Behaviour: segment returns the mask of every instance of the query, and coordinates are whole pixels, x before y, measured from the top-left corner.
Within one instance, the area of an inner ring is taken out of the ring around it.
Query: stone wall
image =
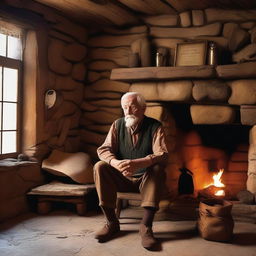
[[[24,113],[25,131],[24,129],[25,146],[24,151],[30,156],[40,160],[46,157],[53,149],[57,149],[68,152],[76,152],[80,150],[80,135],[79,122],[80,121],[85,81],[87,71],[86,66],[87,47],[86,45],[88,34],[86,28],[69,20],[57,11],[35,2],[28,4],[24,4],[23,1],[17,1],[7,0],[8,3],[18,14],[15,22],[22,22],[23,26],[27,27],[27,37],[25,51],[25,63],[24,104],[28,106]],[[56,90],[57,94],[57,100],[55,104],[52,108],[48,109],[44,106],[44,93],[50,89]],[[38,104],[28,103],[31,98],[31,94],[36,94],[38,98]],[[9,16],[5,13],[3,16],[11,21],[13,20],[12,12]],[[34,84],[32,84],[31,74],[35,74]],[[36,121],[35,130],[33,126]],[[30,34],[34,32],[35,36]],[[34,40],[33,44],[30,40]]]
[[[17,16],[13,17],[13,12],[2,12],[1,5],[0,12],[0,17],[8,21],[16,23],[25,27],[27,31],[25,52],[24,57],[24,88],[23,97],[24,109],[23,126],[24,152],[38,161],[38,163],[14,162],[11,160],[1,161],[0,172],[0,221],[4,220],[22,213],[29,209],[26,194],[30,189],[45,182],[44,176],[41,169],[41,160],[45,158],[53,149],[57,149],[67,152],[76,152],[80,150],[80,132],[79,121],[82,113],[81,106],[83,99],[84,87],[84,83],[86,75],[87,37],[87,30],[86,28],[71,21],[52,9],[46,7],[35,2],[25,6],[24,1],[11,1],[7,1],[13,9]],[[50,89],[54,89],[57,93],[57,101],[53,108],[47,110],[44,105],[44,93]]]
[[[248,174],[247,185],[247,189],[251,192],[255,194],[256,192],[256,126],[253,126],[250,131],[249,143],[250,143],[249,149],[248,160]]]
[[[29,206],[28,201],[26,194],[30,189],[36,186],[43,184],[44,178],[42,174],[40,165],[37,163],[27,162],[7,161],[9,160],[3,161],[3,159],[0,163],[0,222],[8,218],[16,216],[29,210]]]
[[[144,24],[124,29],[110,28],[91,28],[89,35],[85,27],[72,22],[54,10],[35,2],[25,6],[20,1],[8,0],[9,4],[21,11],[26,10],[24,16],[30,13],[37,17],[37,25],[39,19],[40,29],[35,26],[38,41],[44,44],[38,58],[46,57],[45,66],[38,62],[38,71],[41,81],[37,84],[43,92],[52,89],[56,90],[58,96],[56,105],[50,110],[40,108],[35,110],[37,117],[41,121],[40,136],[25,150],[38,159],[42,159],[55,148],[69,152],[83,151],[88,153],[97,161],[96,149],[103,141],[112,122],[123,115],[120,106],[120,97],[127,91],[138,91],[142,93],[149,103],[147,114],[157,118],[163,122],[166,131],[170,156],[167,170],[169,188],[174,188],[177,183],[179,168],[184,164],[180,152],[176,149],[179,145],[179,134],[173,114],[167,109],[168,102],[185,102],[191,104],[191,116],[195,124],[227,124],[236,122],[239,117],[240,106],[251,104],[252,108],[241,109],[241,122],[246,125],[252,125],[256,122],[248,112],[254,112],[256,84],[254,65],[248,68],[247,60],[254,64],[256,51],[255,42],[256,17],[255,10],[219,10],[215,9],[195,10],[181,13],[177,15],[147,16],[140,17]],[[230,67],[223,70],[223,66],[217,66],[218,78],[210,79],[178,79],[174,81],[147,82],[141,81],[134,83],[109,80],[112,68],[127,67],[133,63],[131,59],[138,55],[140,66],[155,66],[155,51],[160,47],[166,47],[169,52],[168,65],[174,66],[176,44],[190,40],[207,40],[215,42],[219,51],[219,64],[242,63],[236,71],[231,71],[230,75],[223,78],[222,73],[230,72]],[[241,78],[233,78],[242,71]],[[251,142],[249,151],[253,151],[254,146]],[[253,160],[249,166],[250,174],[253,164]],[[43,43],[39,38],[44,38]]]
[[[46,110],[46,115],[47,119],[45,124],[46,134],[47,135],[46,142],[47,146],[51,149],[55,148],[68,152],[75,152],[79,151],[79,143],[80,139],[79,134],[79,122],[81,114],[81,104],[83,99],[84,85],[84,81],[86,74],[86,69],[85,60],[87,53],[87,49],[84,43],[72,38],[68,40],[63,40],[60,36],[50,33],[49,38],[48,54],[49,74],[49,84],[47,88],[57,90],[57,105],[52,108],[53,109]],[[67,35],[64,36],[68,39]]]
[[[166,170],[170,190],[176,190],[179,173],[178,169],[184,165],[181,155],[177,150],[179,133],[176,128],[175,120],[171,117],[172,113],[164,108],[167,102],[183,102],[191,105],[190,114],[194,124],[231,124],[236,122],[246,125],[255,125],[254,108],[256,101],[256,90],[255,55],[256,51],[255,42],[256,17],[255,10],[229,10],[207,9],[205,10],[194,10],[181,13],[177,15],[150,16],[142,18],[146,26],[138,26],[125,29],[102,29],[89,35],[88,46],[89,57],[87,83],[84,94],[81,123],[83,130],[81,137],[85,150],[91,154],[96,161],[95,150],[103,141],[111,123],[122,114],[120,110],[120,98],[123,93],[129,91],[141,92],[149,103],[158,104],[164,114],[167,110],[170,119],[166,128],[170,153],[169,165]],[[163,46],[169,50],[168,65],[173,66],[175,61],[175,48],[177,44],[193,40],[206,40],[215,42],[219,53],[218,62],[216,77],[212,79],[178,79],[174,81],[142,81],[132,82],[111,81],[110,76],[112,68],[124,68],[131,66],[131,59],[136,53],[139,57],[140,66],[155,66],[155,51]],[[232,184],[235,192],[245,188],[245,183],[247,176],[247,159],[233,161],[232,157],[225,163],[231,168],[225,179],[227,183]],[[156,106],[149,105],[148,115],[154,116]],[[240,152],[239,146],[247,148],[247,145],[238,145],[238,149],[234,153]],[[247,149],[242,152],[247,156]],[[237,67],[229,64],[239,64]],[[158,115],[159,119],[163,121],[162,117]],[[245,105],[251,105],[248,109]]]

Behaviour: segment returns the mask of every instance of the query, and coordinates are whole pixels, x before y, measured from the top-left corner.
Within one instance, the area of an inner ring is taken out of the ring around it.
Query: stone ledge
[[[256,62],[245,62],[245,63],[226,65],[220,65],[216,67],[217,75],[219,78],[226,79],[232,79],[251,78],[255,78],[256,76],[256,71],[255,73],[256,67]]]
[[[256,70],[256,62],[244,62],[246,63],[227,65],[220,65],[215,68],[215,67],[209,65],[195,66],[191,66],[173,67],[169,66],[161,67],[148,67],[126,68],[118,68],[112,69],[111,73],[110,80],[115,80],[127,82],[144,81],[176,80],[180,79],[197,78],[201,79],[208,78],[214,78],[231,79],[252,78],[256,77],[255,68]]]
[[[134,81],[141,81],[164,80],[169,80],[189,78],[211,78],[216,77],[216,75],[214,67],[206,65],[201,66],[195,66],[173,67],[168,66],[164,67],[149,67],[127,68],[122,68],[112,69],[110,80],[129,81],[129,82]]]
[[[13,158],[8,158],[0,160],[0,171],[2,170],[6,170],[6,167],[8,170],[8,167],[21,166],[25,166],[36,165],[40,164],[38,162],[30,161],[18,161],[17,159]]]

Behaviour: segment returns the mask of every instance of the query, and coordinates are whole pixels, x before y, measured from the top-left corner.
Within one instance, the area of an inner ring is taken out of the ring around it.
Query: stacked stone
[[[252,56],[255,55],[255,35],[256,17],[255,19],[256,10],[232,10],[216,9],[211,8],[204,10],[194,10],[180,13],[180,23],[181,27],[197,27],[201,29],[208,28],[203,26],[209,26],[210,29],[205,33],[194,28],[188,30],[188,34],[184,33],[186,38],[193,39],[203,39],[215,42],[221,50],[227,50],[231,51],[232,55],[232,60],[237,63],[244,61],[255,60]],[[221,33],[221,28],[217,29],[221,24],[223,28]],[[196,34],[197,31],[200,34]]]
[[[252,125],[256,123],[254,116],[254,108],[245,108],[249,104],[254,106],[256,102],[255,62],[252,56],[254,52],[256,15],[255,11],[206,9],[207,10],[195,10],[174,14],[141,17],[147,26],[133,27],[121,30],[106,28],[99,35],[95,34],[91,36],[88,42],[89,49],[88,78],[88,84],[85,89],[82,107],[83,115],[81,121],[83,127],[82,140],[86,149],[96,158],[96,148],[103,141],[112,121],[123,113],[118,112],[120,96],[127,91],[136,91],[142,93],[147,101],[155,104],[148,113],[163,107],[156,104],[156,102],[194,102],[190,109],[191,118],[194,124],[231,124],[237,122],[247,125]],[[209,79],[178,79],[174,81],[159,81],[123,83],[109,80],[111,69],[129,66],[129,55],[137,52],[141,61],[139,66],[155,66],[155,53],[158,48],[164,47],[168,49],[169,56],[167,65],[173,66],[175,62],[175,51],[177,44],[189,40],[206,40],[215,42],[220,55],[231,52],[231,61],[241,64],[235,65],[216,66],[216,77],[212,80],[212,74],[209,74]],[[170,156],[167,171],[169,188],[176,188],[179,174],[178,168],[182,167],[181,153],[177,151],[176,144],[179,139],[173,130],[176,125],[174,120],[170,117],[171,122],[167,126],[166,132],[169,137]],[[232,174],[226,176],[227,182],[231,182],[239,176],[237,171],[231,170]],[[246,162],[239,163],[243,178],[244,180]],[[192,168],[195,160],[187,161]],[[151,54],[151,60],[145,58],[147,53]],[[149,37],[151,46],[147,46]],[[231,159],[230,168],[234,167]],[[242,56],[248,56],[243,61]],[[251,62],[240,63],[245,60]],[[211,155],[211,150],[207,153]]]
[[[220,53],[228,51],[232,53],[232,58],[234,62],[239,63],[243,61],[251,61],[256,60],[251,56],[255,56],[255,27],[256,21],[255,10],[229,10],[207,9],[205,10],[193,10],[180,13],[179,16],[172,15],[164,16],[159,16],[159,23],[156,17],[144,19],[150,26],[150,34],[152,37],[152,43],[157,47],[167,47],[169,50],[170,58],[169,65],[173,65],[175,54],[174,55],[176,44],[188,40],[194,40],[198,39],[207,40],[215,42]],[[228,83],[221,80],[209,81],[193,81],[193,99],[197,101],[226,102],[237,105],[248,104],[255,104],[255,100],[253,100],[255,93],[255,79],[243,80],[231,81]],[[223,123],[232,123],[235,119],[235,109],[230,106],[191,106],[191,113],[194,123],[214,124]],[[236,68],[229,65],[217,67],[218,77],[226,79],[233,79],[232,75],[237,77],[252,78],[256,76],[254,63],[245,63]],[[252,120],[247,119],[243,123],[252,125]],[[249,111],[254,110],[243,110],[242,117]],[[155,100],[163,100],[161,95]],[[157,84],[157,89],[153,88],[154,92],[159,88]],[[242,99],[246,95],[247,100]],[[254,115],[250,115],[250,119]]]
[[[256,105],[256,84],[254,79],[245,79],[230,81],[226,81],[214,79],[215,80],[181,80],[161,82],[137,82],[131,84],[130,91],[136,91],[142,93],[148,101],[165,101],[190,102],[196,101],[197,105],[191,105],[191,116],[194,124],[233,124],[238,118],[237,109],[234,105],[242,106],[241,113],[241,118],[242,124],[249,125],[253,125],[256,120],[254,115],[255,109],[253,106],[245,108],[244,105],[248,104],[252,105]],[[213,105],[204,105],[204,103],[210,103]]]
[[[26,149],[26,153],[38,159],[43,159],[52,149],[56,148],[68,152],[77,152],[79,148],[80,137],[79,124],[81,113],[81,105],[83,98],[84,85],[86,74],[86,66],[85,62],[87,54],[87,48],[86,44],[88,35],[86,28],[71,21],[52,9],[38,3],[32,3],[28,5],[24,5],[21,1],[9,1],[8,3],[16,8],[27,9],[26,11],[32,13],[32,16],[40,15],[41,22],[47,26],[42,26],[36,29],[36,37],[35,44],[40,45],[40,48],[34,57],[38,59],[36,70],[38,70],[39,76],[36,81],[38,89],[35,93],[40,94],[45,92],[49,89],[54,89],[57,93],[57,100],[54,106],[50,109],[40,109],[36,114],[36,119],[43,120],[45,125],[38,130],[35,137],[38,138],[35,145],[28,145],[31,147]],[[42,59],[47,61],[43,63]],[[39,80],[44,81],[39,83]],[[35,70],[30,71],[35,72]]]
[[[89,57],[88,68],[87,83],[84,92],[82,106],[82,114],[80,122],[81,128],[81,142],[83,150],[91,155],[97,161],[97,155],[96,150],[99,145],[102,144],[111,125],[114,121],[122,116],[122,111],[120,103],[120,98],[124,93],[129,91],[130,84],[122,82],[114,81],[110,80],[111,68],[128,67],[129,56],[132,52],[131,46],[133,42],[139,42],[146,37],[147,27],[145,26],[139,26],[121,30],[110,28],[106,28],[99,34],[92,35],[88,41],[89,50],[88,51],[88,59]]]
[[[253,126],[250,131],[249,141],[250,145],[249,144],[248,162],[248,173],[247,186],[247,190],[256,195],[256,126]]]
[[[79,123],[81,115],[81,105],[83,101],[84,85],[86,74],[86,66],[85,62],[87,54],[86,39],[86,30],[83,30],[83,39],[81,36],[74,38],[71,32],[71,36],[66,28],[64,36],[60,31],[53,29],[50,32],[48,50],[49,82],[48,89],[53,89],[57,91],[57,101],[53,108],[47,110],[47,120],[46,125],[47,143],[50,148],[56,148],[68,152],[75,152],[79,151],[80,136]]]
[[[166,105],[162,103],[156,103],[150,102],[152,103],[147,103],[146,115],[150,117],[154,118],[160,121],[163,125],[164,130],[166,138],[168,153],[169,151],[168,159],[165,170],[167,178],[166,183],[168,189],[171,194],[174,195],[177,193],[177,185],[178,173],[174,171],[182,167],[182,163],[177,150],[177,143],[176,145],[177,137],[177,133],[176,124],[174,119],[170,111]]]
[[[7,3],[17,8],[27,9],[19,13],[28,13],[33,14],[27,16],[37,20],[31,27],[37,26],[34,31],[28,30],[27,37],[26,47],[32,50],[24,57],[29,59],[24,71],[29,76],[25,82],[34,86],[32,95],[24,91],[24,97],[31,97],[36,103],[36,111],[29,109],[29,113],[30,125],[36,123],[35,131],[26,137],[36,138],[31,140],[36,145],[29,145],[26,151],[30,156],[35,157],[39,160],[44,159],[51,150],[56,148],[68,152],[77,152],[79,149],[80,135],[79,128],[79,122],[81,114],[81,104],[83,99],[84,83],[86,75],[86,70],[85,61],[87,53],[87,29],[77,24],[62,16],[56,11],[38,3],[32,3],[24,5],[23,1],[11,1]],[[21,214],[29,209],[26,193],[31,189],[45,182],[40,163],[24,161],[16,161],[8,159],[1,161],[0,171],[1,175],[0,180],[1,196],[0,221]],[[44,93],[50,89],[54,89],[57,93],[57,100],[54,106],[49,109],[44,109]],[[24,123],[25,131],[28,125]]]
[[[44,178],[42,174],[40,164],[26,161],[19,162],[17,161],[13,161],[8,160],[1,160],[0,165],[0,223],[4,220],[15,216],[28,211],[29,209],[26,193],[33,187],[40,185],[44,182]]]
[[[241,191],[245,190],[246,188],[246,184],[248,168],[248,145],[244,144],[239,144],[236,149],[229,158],[228,164],[226,169],[223,175],[223,180],[226,186],[226,189],[228,189],[227,193],[228,193],[232,192],[232,196],[236,195]]]

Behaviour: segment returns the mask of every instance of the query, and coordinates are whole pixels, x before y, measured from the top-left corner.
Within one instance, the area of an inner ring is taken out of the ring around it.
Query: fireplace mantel
[[[115,80],[127,82],[152,81],[170,80],[189,79],[215,79],[213,78],[227,79],[256,78],[256,62],[245,62],[245,63],[226,65],[220,65],[215,67],[207,65],[199,66],[170,67],[152,67],[120,68],[112,69],[110,79]]]

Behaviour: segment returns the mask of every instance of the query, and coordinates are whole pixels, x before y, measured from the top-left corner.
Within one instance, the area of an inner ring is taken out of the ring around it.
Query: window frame
[[[18,89],[17,94],[18,92],[17,99],[17,114],[16,143],[16,152],[7,153],[3,153],[3,155],[0,151],[0,159],[15,157],[19,156],[18,155],[21,151],[21,144],[22,130],[21,132],[22,124],[22,96],[21,98],[22,90],[22,81],[23,61],[21,60],[13,59],[8,57],[2,56],[0,56],[0,65],[2,68],[7,67],[5,68],[10,68],[17,69],[18,71]],[[3,108],[2,111],[1,119],[1,123],[3,119]],[[2,136],[1,138],[1,148],[2,146]],[[3,127],[0,127],[1,132],[1,128]]]

